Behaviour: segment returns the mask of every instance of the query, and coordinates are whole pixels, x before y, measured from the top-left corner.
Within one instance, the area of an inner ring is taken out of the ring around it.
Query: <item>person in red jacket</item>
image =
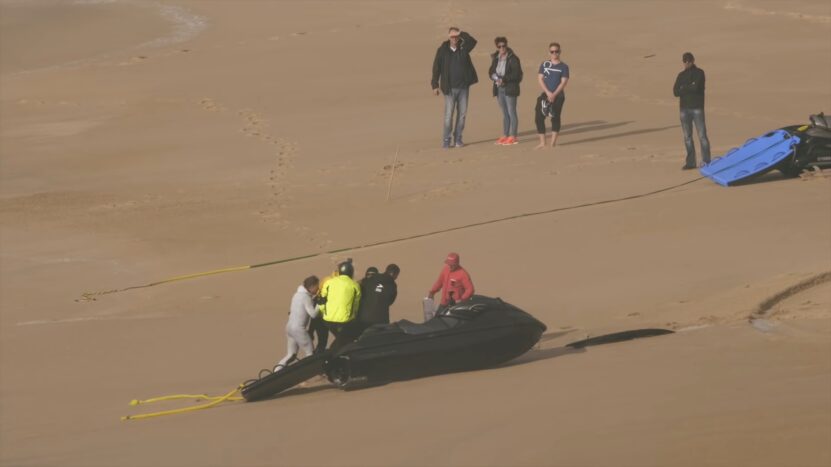
[[[442,270],[438,278],[428,293],[428,297],[432,299],[439,290],[443,290],[440,303],[440,309],[469,299],[474,293],[474,287],[471,278],[465,269],[460,266],[460,256],[456,253],[449,253],[445,261],[445,266]]]

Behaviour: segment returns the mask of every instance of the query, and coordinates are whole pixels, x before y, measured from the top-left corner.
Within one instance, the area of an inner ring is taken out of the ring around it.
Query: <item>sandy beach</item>
[[[0,466],[375,466],[829,466],[831,462],[831,267],[831,176],[787,177],[774,171],[744,185],[725,188],[682,168],[685,150],[672,85],[688,50],[707,73],[706,118],[714,157],[771,129],[808,122],[808,115],[831,110],[831,4],[821,0],[606,1],[168,1],[0,0]],[[480,294],[501,298],[531,313],[549,327],[536,348],[499,368],[435,376],[345,392],[319,378],[265,402],[223,404],[213,409],[145,420],[121,421],[120,416],[191,405],[179,401],[131,408],[130,400],[182,393],[223,394],[283,357],[288,303],[304,276],[328,274],[339,261],[352,257],[357,271],[394,262],[402,268],[391,319],[421,320],[421,303],[449,251],[458,251]],[[436,49],[454,24],[480,40],[471,55],[481,81],[471,87],[464,148],[441,150],[443,99],[430,93],[430,69]],[[537,70],[551,41],[559,42],[571,71],[559,145],[537,152],[533,112]],[[507,36],[525,71],[519,99],[519,145],[495,146],[503,123],[486,74],[497,35]],[[641,328],[668,328],[673,334],[573,351],[564,345],[590,336]],[[306,259],[123,290],[181,276],[308,255]]]

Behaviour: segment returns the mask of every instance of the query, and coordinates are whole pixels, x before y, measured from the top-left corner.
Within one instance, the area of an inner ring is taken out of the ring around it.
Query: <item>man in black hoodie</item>
[[[450,27],[449,32],[449,38],[437,49],[433,65],[431,85],[435,95],[439,95],[439,90],[445,95],[445,105],[443,135],[443,148],[463,147],[462,135],[464,128],[467,109],[469,86],[479,81],[470,57],[470,53],[476,45],[477,41],[467,33],[461,31],[456,27]],[[451,126],[454,108],[456,112],[455,132]]]
[[[704,110],[705,72],[695,65],[695,59],[692,53],[685,52],[682,57],[685,69],[679,73],[674,85],[674,95],[680,99],[680,118],[686,149],[686,162],[682,170],[696,169],[696,157],[694,144],[692,138],[692,127],[694,123],[698,132],[703,164],[710,163],[710,146],[706,130]]]
[[[362,292],[362,296],[358,312],[358,319],[364,328],[368,327],[374,324],[387,324],[390,322],[389,313],[390,306],[394,303],[397,297],[397,287],[396,280],[400,272],[400,268],[395,264],[389,264],[386,268],[383,274],[376,274],[364,279],[361,285]]]

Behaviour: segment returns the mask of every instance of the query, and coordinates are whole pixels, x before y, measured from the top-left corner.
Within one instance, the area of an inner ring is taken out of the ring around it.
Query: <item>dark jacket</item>
[[[502,85],[505,89],[505,93],[509,96],[516,97],[520,95],[520,83],[523,78],[523,72],[521,66],[519,57],[514,54],[512,49],[507,48],[507,60],[506,64],[505,75],[502,79]],[[492,77],[496,70],[498,62],[498,57],[499,53],[496,52],[491,55],[492,59],[492,63],[489,70],[488,75]],[[498,92],[498,88],[494,80],[493,89],[493,96],[497,96]]]
[[[680,98],[680,109],[704,109],[705,79],[705,75],[704,71],[693,64],[690,68],[679,73],[675,82],[673,91],[675,96]]]
[[[450,48],[450,41],[447,40],[437,49],[432,69],[432,76],[431,83],[432,89],[440,88],[442,92],[446,95],[450,93],[450,57],[453,52]],[[463,82],[466,87],[474,84],[478,82],[477,74],[469,54],[473,50],[477,43],[475,39],[466,32],[460,32],[460,37],[458,53],[460,53],[464,71],[463,74]]]
[[[389,274],[384,273],[377,274],[363,280],[361,286],[362,292],[362,296],[358,313],[358,319],[365,324],[387,324],[390,322],[389,313],[390,306],[395,302],[397,295],[397,285],[392,277]]]

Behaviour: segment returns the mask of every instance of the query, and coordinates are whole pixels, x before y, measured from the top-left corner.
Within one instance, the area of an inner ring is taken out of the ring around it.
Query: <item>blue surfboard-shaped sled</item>
[[[723,156],[717,158],[700,169],[700,173],[723,186],[729,186],[754,176],[762,174],[772,169],[783,160],[793,154],[800,140],[798,136],[794,136],[783,130],[775,130],[756,138],[751,138],[740,147],[732,149]]]

